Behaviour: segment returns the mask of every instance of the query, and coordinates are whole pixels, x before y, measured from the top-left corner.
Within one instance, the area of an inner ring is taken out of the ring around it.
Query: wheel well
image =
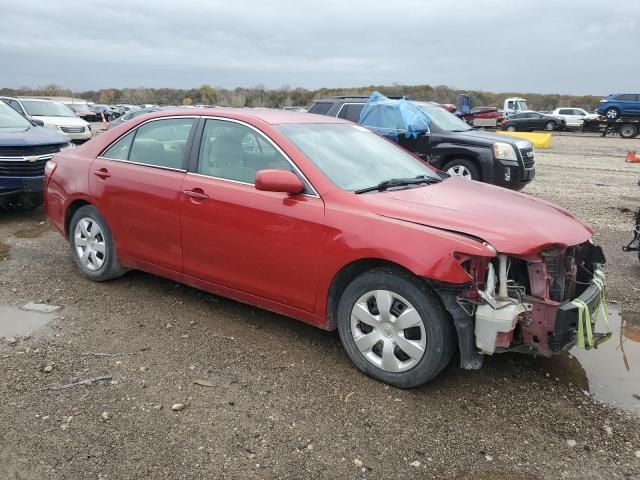
[[[70,204],[65,213],[65,233],[68,238],[70,222],[73,216],[78,209],[86,205],[90,205],[90,203],[84,200],[76,200]]]
[[[336,328],[336,319],[338,306],[342,293],[353,280],[361,274],[373,269],[383,266],[401,270],[409,273],[414,276],[413,272],[398,264],[385,260],[373,258],[360,259],[346,265],[335,275],[330,285],[327,302],[327,329],[331,330]]]

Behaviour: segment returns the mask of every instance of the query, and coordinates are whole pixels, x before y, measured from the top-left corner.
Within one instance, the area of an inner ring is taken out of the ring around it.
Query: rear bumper
[[[5,196],[24,193],[42,193],[44,185],[44,176],[35,176],[33,177],[0,177],[0,196]]]

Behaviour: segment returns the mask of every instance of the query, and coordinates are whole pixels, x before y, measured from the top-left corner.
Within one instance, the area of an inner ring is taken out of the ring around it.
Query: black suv
[[[431,116],[430,131],[416,138],[399,135],[397,140],[398,144],[417,155],[437,168],[453,175],[457,175],[517,190],[521,189],[535,177],[535,157],[533,145],[528,141],[473,128],[435,102],[412,102]],[[340,96],[316,101],[307,112],[337,117],[359,123],[360,114],[369,97]]]

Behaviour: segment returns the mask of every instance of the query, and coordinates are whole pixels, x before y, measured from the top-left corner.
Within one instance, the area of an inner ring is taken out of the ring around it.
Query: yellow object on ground
[[[542,133],[520,132],[498,131],[496,133],[529,140],[535,148],[540,148],[545,149],[551,147],[551,143],[552,135],[549,133]]]

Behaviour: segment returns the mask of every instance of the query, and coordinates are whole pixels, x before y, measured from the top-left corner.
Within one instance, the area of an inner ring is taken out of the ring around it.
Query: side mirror
[[[256,190],[295,194],[300,193],[304,190],[304,185],[300,179],[293,172],[285,170],[268,169],[266,170],[261,170],[256,173],[255,184]]]
[[[37,126],[44,127],[44,121],[43,121],[39,119],[31,118],[30,120],[33,124]]]

